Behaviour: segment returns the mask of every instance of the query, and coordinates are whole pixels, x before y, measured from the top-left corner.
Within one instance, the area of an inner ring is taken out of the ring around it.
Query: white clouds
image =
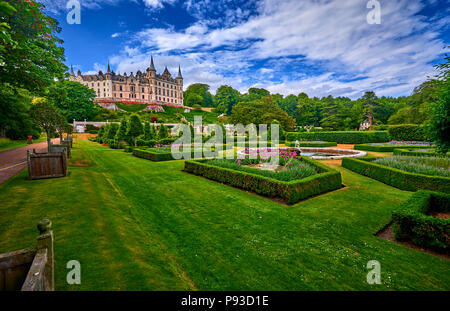
[[[162,8],[163,8],[165,4],[172,4],[176,2],[176,0],[143,0],[143,2],[147,7],[155,9]]]
[[[222,84],[231,85],[241,90],[257,85],[284,94],[306,92],[314,96],[338,95],[356,97],[366,90],[374,89],[379,95],[391,95],[408,94],[414,87],[433,73],[432,61],[439,57],[445,44],[438,37],[440,29],[448,28],[450,19],[444,15],[431,21],[417,14],[424,6],[419,0],[382,1],[382,25],[369,25],[366,21],[367,10],[364,1],[359,0],[337,1],[262,0],[257,9],[258,15],[251,15],[246,8],[227,6],[228,1],[213,2],[208,0],[186,2],[185,6],[194,15],[202,19],[181,31],[170,28],[147,28],[135,34],[132,54],[128,45],[122,53],[114,58],[119,67],[131,67],[148,58],[150,53],[159,54],[157,58],[170,63],[173,58],[182,65],[186,85],[192,81],[210,83],[213,89]],[[300,61],[312,69],[300,81],[301,72],[296,75],[286,67],[290,63],[301,71]],[[214,19],[207,17],[212,9],[221,9],[224,16],[220,21],[227,21],[220,28]],[[263,62],[263,68],[250,69],[255,63]],[[158,6],[161,1],[145,0]],[[132,63],[126,59],[131,56],[135,59]],[[350,82],[341,80],[344,75]]]
[[[113,33],[111,36],[111,38],[115,38],[120,36],[120,33]]]

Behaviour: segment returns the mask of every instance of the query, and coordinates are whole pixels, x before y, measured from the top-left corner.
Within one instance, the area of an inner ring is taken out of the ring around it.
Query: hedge
[[[367,157],[363,158],[342,158],[342,166],[357,173],[374,179],[402,190],[411,191],[416,191],[421,189],[439,191],[439,192],[450,193],[450,178],[441,176],[432,176],[408,172],[371,162],[377,158],[374,157]]]
[[[162,161],[166,161],[175,160],[173,157],[171,152],[157,152],[149,150],[141,149],[134,149],[133,151],[133,155],[137,157],[157,162]],[[196,158],[194,157],[196,156],[195,151],[199,149],[191,149],[191,158]],[[214,148],[214,147],[210,148],[213,152]],[[215,156],[217,156],[217,153],[215,153]],[[203,158],[203,154],[202,152],[202,156]],[[180,153],[177,154],[181,154],[181,151]]]
[[[286,134],[286,140],[291,141],[301,140],[312,141],[318,141],[316,140],[331,142],[335,142],[339,144],[358,144],[369,143],[386,142],[390,141],[388,131],[336,131],[334,132],[306,132],[301,133],[297,132],[290,132]]]
[[[393,125],[388,127],[388,131],[391,139],[393,140],[406,141],[423,141],[427,140],[427,136],[425,132],[424,127],[420,125],[408,124],[402,125]]]
[[[407,148],[411,149],[416,148],[420,149],[421,148],[427,148],[430,146],[405,146],[387,145],[383,146],[383,145],[360,144],[359,145],[355,145],[354,148],[356,150],[368,151],[379,152],[392,152],[397,149],[400,148]]]
[[[446,219],[427,215],[429,211],[440,212],[450,212],[450,195],[442,193],[420,190],[415,193],[406,201],[393,211],[393,229],[397,240],[410,240],[414,243],[422,247],[432,249],[439,252],[450,253],[450,219]]]
[[[315,175],[302,179],[286,182],[251,173],[234,170],[211,165],[204,163],[208,160],[194,160],[186,161],[184,171],[246,190],[252,191],[258,194],[270,197],[277,197],[282,199],[287,203],[292,204],[309,197],[341,188],[342,184],[341,175],[339,172],[311,159],[302,158],[302,160],[315,166],[322,172]]]
[[[403,156],[413,156],[417,157],[428,156],[434,157],[441,156],[436,152],[429,152],[423,151],[409,150],[412,148],[407,148],[409,149],[394,149],[394,155]],[[447,156],[450,156],[450,153],[447,153]],[[423,147],[421,148],[425,148],[427,147]]]
[[[300,141],[299,144],[300,147],[330,147],[337,146],[337,143],[335,142],[310,142]],[[286,146],[292,147],[295,147],[296,143],[294,142],[288,142],[287,141]]]

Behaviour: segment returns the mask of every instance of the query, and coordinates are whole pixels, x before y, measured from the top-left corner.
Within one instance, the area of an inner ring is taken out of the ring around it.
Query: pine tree
[[[168,131],[167,127],[163,124],[162,123],[159,127],[158,135],[158,139],[160,139],[160,140],[168,137]]]
[[[128,123],[126,119],[124,117],[121,122],[118,130],[116,136],[116,140],[119,142],[128,140],[127,139],[127,133]]]
[[[144,125],[144,140],[148,141],[148,140],[152,139],[150,138],[151,134],[151,129],[150,124],[149,122],[145,122]]]
[[[127,136],[128,136],[133,139],[135,147],[136,145],[137,147],[137,137],[142,134],[143,134],[143,126],[140,117],[136,114],[134,114],[130,116],[130,118],[128,124],[127,132]]]

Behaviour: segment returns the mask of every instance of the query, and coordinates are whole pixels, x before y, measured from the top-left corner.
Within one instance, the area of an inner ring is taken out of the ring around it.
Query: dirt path
[[[47,149],[47,141],[16,148],[2,151],[0,151],[0,185],[6,181],[17,174],[23,169],[27,166],[27,150],[31,150],[36,149],[37,152],[45,152]],[[51,140],[54,143],[59,143],[59,138]]]

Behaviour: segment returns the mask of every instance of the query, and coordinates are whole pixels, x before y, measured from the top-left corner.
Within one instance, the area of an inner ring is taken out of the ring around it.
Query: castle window
[[[145,99],[145,97],[146,96],[142,95],[142,99]]]
[[[103,86],[105,86],[105,82],[103,82]]]
[[[122,91],[122,86],[119,87],[120,91]]]
[[[100,84],[99,82],[97,86],[100,86]]]
[[[120,93],[120,98],[122,98],[122,93]]]
[[[142,88],[142,92],[144,93],[145,92],[145,88]]]

